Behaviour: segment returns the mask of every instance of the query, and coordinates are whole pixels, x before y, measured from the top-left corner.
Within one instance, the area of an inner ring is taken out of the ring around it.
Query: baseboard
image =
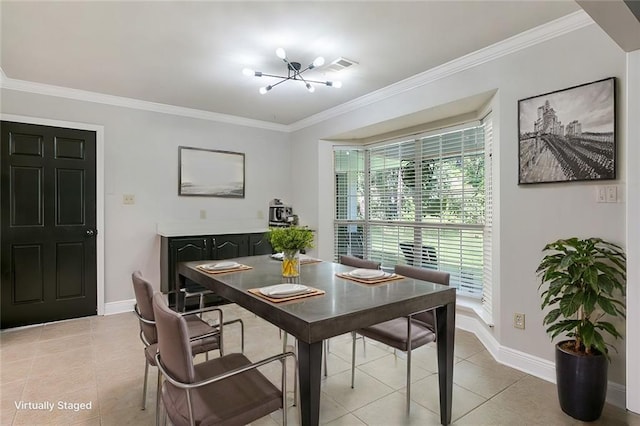
[[[555,369],[555,363],[551,361],[537,357],[533,355],[504,346],[500,345],[493,335],[487,330],[482,321],[469,312],[458,312],[456,316],[456,327],[474,334],[491,354],[496,361],[531,375],[552,383],[556,384]],[[626,387],[617,383],[609,381],[608,384],[606,401],[614,406],[625,409],[626,407]]]
[[[135,299],[128,299],[130,300],[125,300],[114,302],[105,303],[105,308],[104,315],[110,315],[133,311],[136,302]]]

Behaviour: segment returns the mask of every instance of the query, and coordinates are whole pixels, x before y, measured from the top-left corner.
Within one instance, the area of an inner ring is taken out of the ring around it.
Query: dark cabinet
[[[161,275],[161,292],[170,294],[170,302],[174,300],[177,287],[177,281],[176,266],[178,262],[205,260],[220,260],[246,256],[272,254],[272,248],[265,232],[244,234],[203,235],[199,236],[161,236],[161,255],[160,259]]]
[[[233,234],[227,235],[211,236],[212,246],[211,259],[218,260],[246,256],[250,255],[248,250],[249,244],[249,234]]]

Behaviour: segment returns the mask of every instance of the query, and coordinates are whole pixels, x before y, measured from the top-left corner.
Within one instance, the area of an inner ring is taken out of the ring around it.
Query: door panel
[[[1,166],[0,211],[1,224],[0,263],[2,267],[1,284],[1,327],[4,328],[97,314],[97,268],[95,231],[96,225],[96,156],[94,132],[9,122],[1,122]]]
[[[27,245],[14,245],[12,248],[12,263],[11,268],[15,277],[12,282],[13,298],[12,303],[17,304],[40,302],[44,301],[44,293],[42,245],[29,244]]]

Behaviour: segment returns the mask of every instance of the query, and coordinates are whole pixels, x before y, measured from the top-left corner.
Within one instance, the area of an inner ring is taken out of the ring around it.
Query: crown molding
[[[290,132],[289,126],[276,123],[245,118],[237,116],[165,104],[146,101],[130,98],[110,95],[65,87],[8,78],[0,68],[0,88],[38,94],[122,107],[206,120],[281,132]]]
[[[586,12],[581,10],[529,30],[416,75],[400,81],[355,99],[300,120],[290,125],[286,125],[207,111],[152,102],[63,87],[8,78],[0,67],[0,88],[103,104],[225,123],[288,133],[299,130],[417,88],[496,59],[549,40],[595,23]]]
[[[290,131],[296,131],[383,100],[437,81],[460,72],[552,39],[595,23],[585,11],[581,10],[531,29],[479,50],[453,60],[355,99],[300,120],[290,125]]]

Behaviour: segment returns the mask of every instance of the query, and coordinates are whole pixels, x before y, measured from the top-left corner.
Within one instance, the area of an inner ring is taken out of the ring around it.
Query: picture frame
[[[600,80],[519,100],[518,105],[518,147],[519,161],[518,184],[527,184],[616,179],[616,81],[614,77]]]
[[[245,153],[180,146],[179,151],[179,176],[178,195],[183,196],[199,196],[233,198],[245,198]]]

